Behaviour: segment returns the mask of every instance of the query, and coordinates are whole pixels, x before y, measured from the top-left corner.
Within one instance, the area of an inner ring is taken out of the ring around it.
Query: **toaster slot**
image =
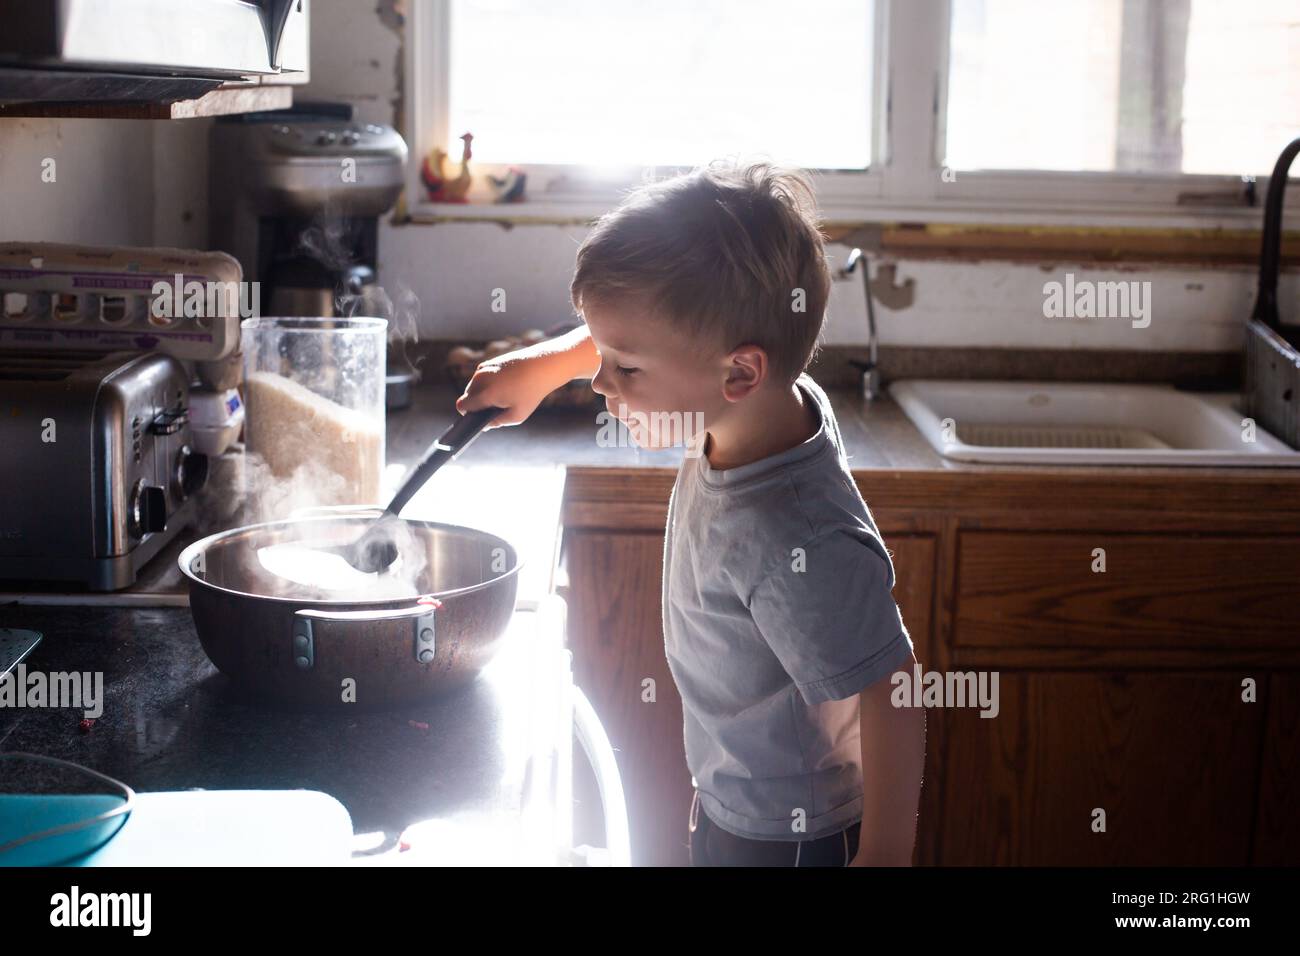
[[[0,367],[0,381],[16,381],[33,382],[37,381],[56,382],[64,380],[71,374],[71,370],[42,369],[38,370],[12,370]]]
[[[52,352],[36,351],[2,350],[0,354],[0,381],[60,381],[90,362],[98,360],[103,357],[97,354],[78,351]]]

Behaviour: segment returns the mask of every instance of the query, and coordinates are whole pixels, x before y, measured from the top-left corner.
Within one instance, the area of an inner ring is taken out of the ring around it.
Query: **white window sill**
[[[1222,209],[1211,213],[1164,207],[1107,206],[1094,203],[1080,205],[1008,204],[955,199],[939,203],[924,204],[875,201],[825,203],[822,207],[823,220],[829,225],[872,223],[907,223],[1003,226],[1112,228],[1251,231],[1262,229],[1263,206]],[[406,223],[466,222],[493,222],[515,224],[587,224],[617,206],[623,195],[614,193],[600,197],[530,199],[519,203],[435,203],[424,201],[408,205]],[[1284,229],[1300,231],[1300,208],[1292,207],[1284,216]]]
[[[607,202],[587,200],[579,201],[531,200],[515,203],[436,203],[425,201],[407,205],[408,222],[417,223],[460,222],[535,222],[539,224],[584,223],[594,220],[618,204],[616,197]]]

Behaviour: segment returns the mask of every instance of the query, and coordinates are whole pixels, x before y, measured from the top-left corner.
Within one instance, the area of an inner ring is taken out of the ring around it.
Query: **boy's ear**
[[[727,376],[724,382],[724,397],[731,402],[739,401],[761,386],[768,376],[769,372],[768,358],[764,349],[758,345],[746,344],[735,348],[728,356]]]

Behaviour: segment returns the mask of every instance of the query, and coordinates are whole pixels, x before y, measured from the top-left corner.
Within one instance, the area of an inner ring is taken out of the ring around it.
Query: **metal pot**
[[[241,689],[261,699],[306,708],[358,707],[368,709],[407,704],[436,697],[472,681],[493,656],[514,612],[520,558],[507,541],[479,530],[432,522],[402,521],[409,538],[400,548],[405,572],[383,576],[376,593],[334,592],[288,580],[265,568],[263,554],[277,545],[346,543],[360,536],[370,516],[356,511],[347,515],[271,522],[218,533],[190,545],[180,556],[178,565],[188,580],[192,615],[203,648],[211,661]]]

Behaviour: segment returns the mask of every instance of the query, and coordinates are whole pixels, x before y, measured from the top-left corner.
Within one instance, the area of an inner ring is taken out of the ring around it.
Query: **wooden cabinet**
[[[687,820],[693,791],[684,756],[682,704],[665,659],[660,599],[664,539],[661,531],[567,531],[563,549],[568,578],[568,627],[575,681],[593,703],[615,750],[628,806],[633,865],[688,865]],[[579,804],[575,834],[579,843],[601,844],[598,795],[593,780],[583,776],[574,785]]]
[[[1261,692],[1261,699],[1267,711],[1260,764],[1253,862],[1263,865],[1296,865],[1300,858],[1300,769],[1300,674],[1293,672],[1272,675]]]
[[[1219,535],[1133,534],[1112,531],[1080,533],[963,531],[959,534],[954,646],[1013,648],[1018,646],[1212,648],[1225,644],[1282,649],[1295,643],[1300,610],[1296,605],[1300,567],[1300,538]]]
[[[974,709],[949,709],[939,716],[946,726],[946,749],[942,767],[943,809],[938,824],[939,862],[952,865],[1245,865],[1248,861],[1264,709],[1242,704],[1234,675],[1209,673],[1143,674],[1002,670],[997,718],[985,719]]]
[[[934,668],[933,627],[934,586],[937,555],[936,539],[932,534],[885,534],[895,570],[894,594],[903,622],[911,637],[917,662],[924,671]],[[937,772],[931,772],[938,750],[936,742],[943,729],[927,718],[926,773],[923,783],[918,821],[937,819],[940,810]],[[914,862],[921,863],[934,858],[937,849],[932,829],[919,822]]]
[[[601,472],[583,469],[572,472],[566,492],[564,562],[568,583],[569,645],[573,654],[575,679],[601,717],[616,753],[628,803],[633,865],[688,865],[687,822],[693,787],[684,754],[682,705],[664,655],[661,604],[663,533],[672,474],[657,471]],[[895,596],[923,667],[930,659],[936,543],[932,534],[902,534],[887,538],[895,568]],[[578,842],[599,843],[602,833],[595,782],[581,772],[574,788],[578,806],[575,834]],[[923,803],[935,795],[927,788]]]
[[[894,556],[897,600],[924,672],[998,676],[998,714],[990,719],[973,706],[928,709],[926,772],[918,823],[917,863],[948,865],[1218,865],[1300,864],[1300,609],[1300,485],[1280,477],[1133,471],[1121,484],[1105,473],[1046,471],[865,471],[854,474]],[[686,815],[691,792],[682,746],[681,706],[664,660],[660,600],[664,520],[673,473],[658,469],[572,469],[566,482],[565,546],[570,588],[570,640],[577,679],[606,723],[628,790],[634,863],[686,864]],[[580,822],[579,839],[599,841],[599,831]],[[654,680],[655,702],[643,701],[644,680]]]

